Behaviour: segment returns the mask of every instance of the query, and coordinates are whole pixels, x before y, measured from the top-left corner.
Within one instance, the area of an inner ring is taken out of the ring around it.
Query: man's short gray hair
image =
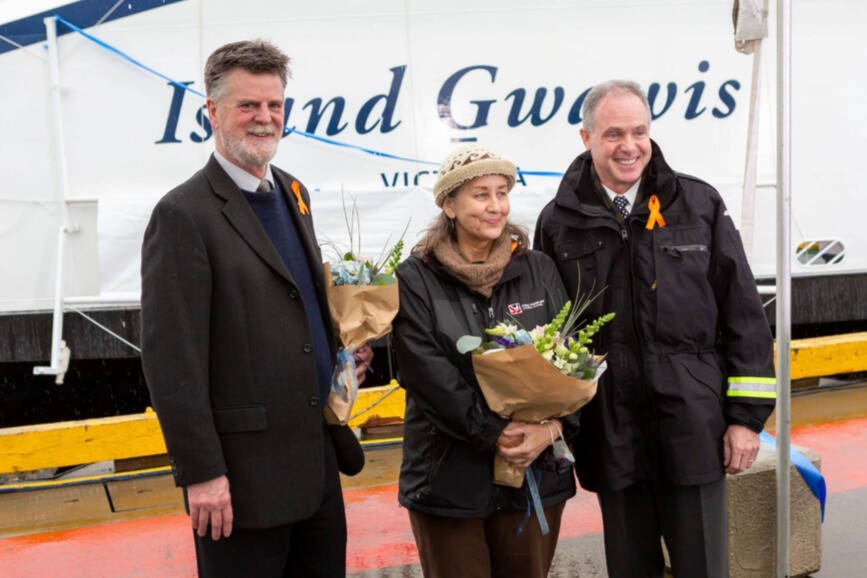
[[[638,97],[644,105],[648,113],[648,118],[650,118],[650,107],[646,94],[638,83],[630,80],[610,80],[595,85],[585,97],[582,109],[583,127],[587,132],[592,132],[594,123],[596,110],[604,97],[612,93],[629,93]]]
[[[217,48],[209,57],[206,63],[204,74],[205,87],[207,96],[218,103],[224,95],[226,87],[226,75],[233,70],[242,69],[254,74],[274,74],[279,76],[284,89],[290,76],[289,64],[291,59],[281,50],[273,44],[264,40],[253,40],[233,42]]]

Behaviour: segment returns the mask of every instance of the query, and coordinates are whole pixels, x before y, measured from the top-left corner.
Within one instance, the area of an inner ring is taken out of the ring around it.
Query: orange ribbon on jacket
[[[290,186],[293,193],[294,193],[297,203],[299,211],[302,215],[309,214],[309,209],[303,199],[301,195],[300,185],[298,181],[293,180]]]
[[[655,195],[651,195],[648,205],[650,212],[646,225],[646,229],[652,230],[657,223],[662,229],[666,224],[660,210],[660,203],[658,197]]]

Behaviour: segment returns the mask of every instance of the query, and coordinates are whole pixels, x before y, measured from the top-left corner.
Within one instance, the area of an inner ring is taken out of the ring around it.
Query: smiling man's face
[[[214,130],[216,149],[232,163],[261,178],[265,175],[267,165],[276,153],[282,134],[284,104],[282,83],[279,74],[254,74],[242,69],[235,69],[226,75],[226,87],[218,102],[210,97],[207,102],[209,117]]]
[[[617,193],[624,193],[639,180],[651,157],[650,121],[647,109],[639,97],[627,91],[615,91],[606,95],[600,102],[595,112],[590,132],[582,128],[580,134],[585,146],[591,153],[595,169],[603,185]]]

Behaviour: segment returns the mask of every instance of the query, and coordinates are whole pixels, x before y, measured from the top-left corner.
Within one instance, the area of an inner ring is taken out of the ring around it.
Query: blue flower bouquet
[[[603,315],[582,329],[575,330],[577,318],[590,302],[585,298],[573,311],[571,302],[567,302],[557,316],[549,323],[529,331],[512,324],[503,322],[485,331],[492,339],[484,344],[477,336],[465,336],[458,340],[458,349],[463,352],[472,352],[473,369],[481,390],[490,409],[505,419],[534,423],[571,414],[587,404],[596,393],[598,379],[607,368],[603,356],[593,354],[589,349],[593,335],[614,317],[613,313]],[[525,469],[512,466],[497,454],[494,464],[494,483],[520,488],[525,478]]]
[[[353,251],[345,252],[340,259],[324,264],[328,305],[334,329],[341,346],[332,380],[332,386],[324,415],[328,423],[345,425],[350,419],[352,407],[357,397],[358,387],[354,354],[357,349],[369,341],[381,338],[389,333],[399,305],[398,287],[394,272],[400,261],[403,245],[402,237],[379,261],[358,258]]]

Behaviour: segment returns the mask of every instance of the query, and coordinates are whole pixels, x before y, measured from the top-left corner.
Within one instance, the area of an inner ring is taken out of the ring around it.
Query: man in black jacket
[[[554,258],[569,294],[606,288],[587,313],[588,319],[613,310],[617,316],[596,339],[596,350],[607,353],[609,369],[601,379],[596,398],[582,410],[582,429],[576,440],[576,471],[583,488],[597,492],[603,516],[608,574],[613,578],[663,577],[664,565],[660,537],[664,538],[675,576],[728,578],[728,530],[725,475],[748,470],[758,452],[760,431],[774,406],[775,390],[772,338],[739,236],[718,192],[701,180],[673,172],[650,137],[650,110],[645,94],[634,81],[611,81],[595,86],[585,99],[581,136],[587,150],[576,158],[566,172],[554,199],[540,212],[533,245]]]

